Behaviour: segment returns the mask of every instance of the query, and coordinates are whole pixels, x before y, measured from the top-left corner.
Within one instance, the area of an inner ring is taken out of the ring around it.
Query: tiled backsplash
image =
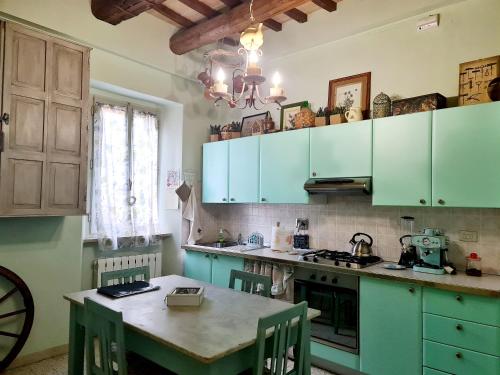
[[[252,204],[224,205],[203,205],[202,220],[206,236],[204,240],[216,239],[218,228],[227,229],[236,239],[240,232],[245,238],[252,232],[257,231],[263,234],[267,243],[270,239],[272,225],[279,221],[284,228],[294,229],[296,218],[308,218],[310,222],[309,234],[312,247],[345,250],[350,250],[349,240],[355,232],[366,232],[374,238],[373,252],[386,260],[398,261],[400,252],[399,237],[403,234],[400,216],[415,216],[415,230],[419,231],[425,227],[442,228],[450,238],[449,259],[460,269],[465,269],[465,256],[472,251],[477,251],[482,258],[483,273],[500,274],[500,209],[431,208],[417,207],[372,207],[370,197],[348,196],[339,196],[329,195],[327,204],[307,205],[274,205]],[[478,242],[459,242],[459,230],[478,231]]]

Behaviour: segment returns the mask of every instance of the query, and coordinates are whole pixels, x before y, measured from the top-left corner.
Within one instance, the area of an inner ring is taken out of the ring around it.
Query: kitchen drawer
[[[500,358],[495,356],[488,355],[448,345],[433,342],[424,339],[423,356],[423,360],[424,366],[458,375],[470,375],[474,374],[489,375],[496,375],[500,374]]]
[[[500,298],[478,296],[467,294],[447,291],[430,288],[424,288],[423,301],[423,311],[428,313],[475,322],[500,327]]]
[[[443,317],[425,313],[423,324],[423,337],[426,339],[467,349],[493,355],[500,356],[500,328],[456,319]]]
[[[423,375],[451,375],[451,374],[444,372],[429,368],[425,367],[423,369]]]

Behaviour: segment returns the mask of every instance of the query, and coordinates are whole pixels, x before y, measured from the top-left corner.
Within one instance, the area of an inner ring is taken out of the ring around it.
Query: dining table
[[[292,306],[288,302],[216,286],[192,279],[176,275],[152,278],[149,282],[155,286],[159,286],[159,290],[114,299],[98,293],[96,289],[67,294],[63,297],[70,302],[70,320],[68,370],[68,375],[83,375],[84,369],[85,316],[84,299],[89,298],[110,309],[122,312],[124,325],[126,350],[136,353],[179,375],[230,375],[239,373],[253,367],[255,362],[257,329],[259,318],[284,311]],[[166,295],[178,287],[204,287],[204,298],[200,306],[167,306],[165,299]],[[304,358],[304,375],[310,375],[310,320],[320,315],[320,311],[308,308],[306,327],[306,352]],[[293,329],[297,332],[297,324]]]

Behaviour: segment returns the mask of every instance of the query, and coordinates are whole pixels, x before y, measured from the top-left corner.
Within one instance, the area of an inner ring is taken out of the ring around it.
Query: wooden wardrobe
[[[0,174],[0,216],[59,216],[84,214],[86,207],[87,159],[87,144],[90,114],[89,91],[89,48],[62,40],[42,32],[32,30],[11,22],[2,22],[0,55],[1,87]]]

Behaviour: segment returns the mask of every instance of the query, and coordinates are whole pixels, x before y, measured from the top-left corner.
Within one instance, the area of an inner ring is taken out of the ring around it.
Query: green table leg
[[[74,304],[70,304],[70,316],[69,339],[68,369],[68,375],[83,375],[84,371],[84,348],[85,330],[83,325],[81,325],[77,318],[78,312],[78,307]]]
[[[310,375],[311,373],[311,340],[310,342],[311,334],[311,324],[309,320],[308,320],[305,325],[305,331],[306,329],[305,336],[306,336],[305,343],[304,365],[304,372],[303,370],[304,375]]]

